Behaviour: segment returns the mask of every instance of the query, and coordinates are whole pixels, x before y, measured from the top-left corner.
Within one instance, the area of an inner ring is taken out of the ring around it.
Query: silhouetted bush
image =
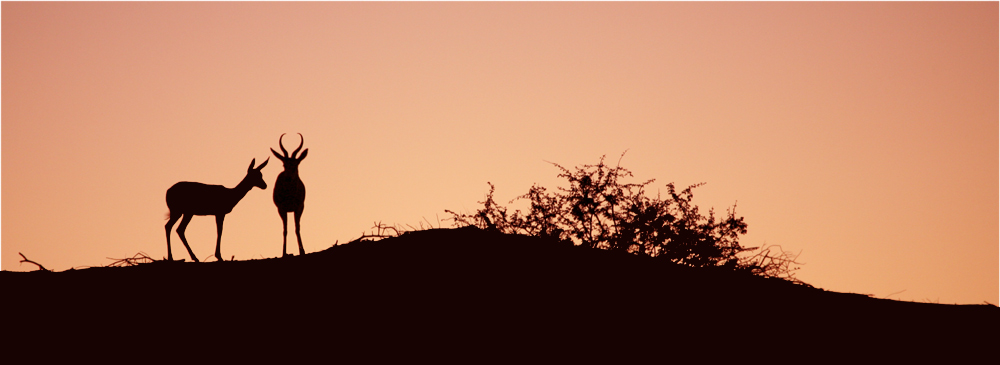
[[[618,165],[612,167],[606,164],[603,155],[597,164],[577,166],[572,171],[558,164],[551,163],[561,171],[558,176],[569,181],[569,188],[560,187],[554,193],[536,184],[527,193],[512,200],[524,199],[530,203],[529,211],[514,210],[512,214],[506,207],[497,204],[493,197],[495,187],[489,182],[490,190],[476,214],[461,214],[448,210],[456,226],[472,225],[505,233],[549,237],[566,240],[588,247],[627,252],[659,258],[692,267],[726,267],[750,272],[757,275],[792,279],[794,256],[783,251],[776,255],[769,247],[749,257],[740,258],[739,254],[757,249],[741,247],[738,236],[748,233],[744,218],[735,216],[735,205],[727,210],[724,216],[716,217],[713,208],[704,216],[692,202],[693,189],[704,184],[692,185],[678,192],[673,183],[666,184],[666,196],[649,197],[646,193],[645,188],[656,180],[651,179],[641,183],[623,183],[622,179],[633,176],[630,171]]]

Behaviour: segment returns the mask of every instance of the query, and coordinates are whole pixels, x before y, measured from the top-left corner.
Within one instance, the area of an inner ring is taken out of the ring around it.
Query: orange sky
[[[54,270],[108,263],[141,252],[164,258],[165,190],[178,180],[236,186],[252,158],[267,159],[280,134],[301,132],[310,151],[299,169],[308,191],[302,231],[308,253],[356,238],[376,222],[449,226],[444,209],[473,211],[493,181],[498,201],[513,199],[536,182],[554,189],[560,182],[548,160],[570,167],[629,152],[621,162],[641,180],[657,178],[655,185],[708,183],[694,191],[696,205],[723,210],[735,202],[749,224],[744,246],[778,245],[801,254],[798,278],[824,289],[908,300],[948,303],[999,303],[999,170],[998,3],[2,3],[2,269],[34,270],[33,264],[19,264],[18,251]],[[282,165],[273,159],[263,171],[268,190],[253,189],[226,218],[222,256],[249,259],[281,255],[281,226],[269,190]],[[205,260],[214,252],[215,224],[211,217],[195,217],[187,231],[194,252]],[[175,233],[173,253],[187,258]]]

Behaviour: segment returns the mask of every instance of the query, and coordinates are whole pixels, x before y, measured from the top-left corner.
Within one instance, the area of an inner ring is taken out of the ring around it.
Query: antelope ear
[[[255,157],[251,162],[248,168],[248,172],[254,169],[255,161]]]
[[[298,161],[302,161],[306,156],[308,152],[308,148],[306,148],[297,159]]]
[[[280,159],[282,159],[282,155],[278,154],[275,150],[274,151],[272,147],[271,149],[270,149],[273,154]]]
[[[266,159],[264,163],[261,164],[255,169],[259,171],[267,165],[269,161],[269,156],[268,159]]]

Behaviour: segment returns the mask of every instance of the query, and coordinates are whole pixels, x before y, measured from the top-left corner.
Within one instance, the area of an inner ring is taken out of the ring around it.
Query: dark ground
[[[557,363],[579,362],[644,363],[690,362],[809,363],[847,360],[860,363],[945,360],[951,363],[994,358],[1000,342],[1000,309],[990,305],[949,305],[894,301],[826,291],[781,280],[746,276],[723,271],[685,268],[648,258],[578,247],[536,238],[491,233],[472,228],[419,231],[375,242],[357,242],[298,257],[231,262],[187,263],[160,262],[120,268],[94,268],[56,272],[1,272],[4,341],[1,359],[16,357],[48,363],[58,360],[156,361],[167,357],[198,361],[267,362],[286,356],[311,362],[395,361]]]

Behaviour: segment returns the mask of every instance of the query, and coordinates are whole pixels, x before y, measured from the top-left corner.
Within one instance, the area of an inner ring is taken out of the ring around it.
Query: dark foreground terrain
[[[394,362],[407,361],[550,363],[585,362],[719,363],[727,360],[751,363],[812,363],[842,360],[864,363],[911,360],[992,361],[1000,344],[1000,309],[990,305],[947,305],[875,299],[864,295],[830,292],[780,280],[680,267],[653,259],[579,247],[537,238],[496,234],[472,228],[418,231],[375,242],[357,242],[298,257],[232,262],[190,263],[160,262],[129,267],[84,269],[59,272],[2,272],[4,356],[49,363],[55,360],[155,361],[170,357],[195,361],[268,362],[287,356],[311,362]]]

